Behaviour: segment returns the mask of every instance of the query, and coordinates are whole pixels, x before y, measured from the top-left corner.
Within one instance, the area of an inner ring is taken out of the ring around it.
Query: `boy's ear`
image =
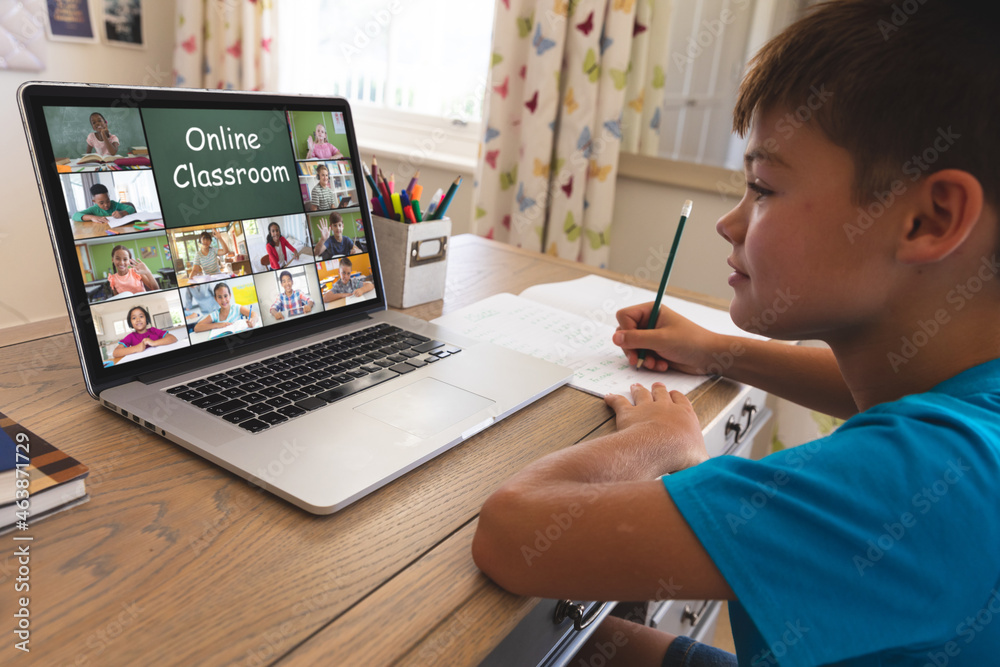
[[[918,183],[914,211],[904,223],[903,235],[900,239],[896,255],[898,260],[908,264],[930,263],[944,259],[964,243],[972,232],[983,213],[984,197],[981,183],[969,172],[956,169],[946,169],[932,173]]]

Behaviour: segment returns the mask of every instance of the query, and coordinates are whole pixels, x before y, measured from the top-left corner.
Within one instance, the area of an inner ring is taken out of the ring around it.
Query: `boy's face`
[[[112,206],[111,200],[109,195],[105,193],[97,195],[93,197],[93,202],[102,209],[106,211],[110,210]]]
[[[342,239],[343,235],[344,227],[343,221],[339,221],[331,223],[331,230],[334,237],[338,242]]]
[[[343,283],[349,283],[350,281],[352,271],[352,267],[340,266],[339,270],[340,280]]]
[[[734,271],[728,280],[735,293],[729,310],[735,323],[771,337],[792,339],[815,338],[829,341],[834,331],[847,332],[878,314],[885,305],[884,295],[889,288],[892,253],[886,249],[897,216],[892,208],[861,237],[849,236],[847,226],[857,224],[858,208],[853,200],[854,168],[850,153],[832,143],[817,127],[805,124],[789,135],[787,126],[776,125],[784,115],[782,111],[760,114],[751,131],[746,151],[745,173],[748,187],[740,203],[717,222],[717,231],[734,247],[728,261]]]
[[[283,288],[286,294],[292,292],[293,282],[291,277],[287,275],[281,277],[280,281]]]

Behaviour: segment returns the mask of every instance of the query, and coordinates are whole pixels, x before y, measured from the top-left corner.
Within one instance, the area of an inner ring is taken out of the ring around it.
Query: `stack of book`
[[[86,501],[85,479],[89,471],[86,466],[0,412],[0,534],[18,528],[22,530],[45,517]],[[21,480],[27,480],[27,489]]]

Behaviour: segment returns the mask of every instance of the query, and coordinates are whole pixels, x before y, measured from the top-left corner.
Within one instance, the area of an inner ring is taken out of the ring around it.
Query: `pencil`
[[[668,257],[650,316],[646,326],[647,331],[655,328],[660,310],[662,298],[666,288],[686,221],[692,210],[693,204],[692,200],[686,200],[682,208],[680,220],[674,237],[670,252]],[[641,349],[638,353],[636,368],[641,369],[645,359],[647,350]]]

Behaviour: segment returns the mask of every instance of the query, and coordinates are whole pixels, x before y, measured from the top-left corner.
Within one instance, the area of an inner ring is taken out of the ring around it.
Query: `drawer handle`
[[[709,601],[704,601],[700,609],[696,612],[692,609],[690,605],[685,605],[683,612],[681,617],[682,621],[689,621],[692,626],[696,626],[707,609],[709,605]]]
[[[589,615],[584,616],[585,605],[581,603],[574,604],[571,600],[560,600],[556,605],[553,618],[554,624],[558,625],[568,618],[572,619],[575,630],[580,631],[590,626],[593,622],[610,603],[607,601],[593,607]]]
[[[745,419],[744,423],[739,423],[735,416],[730,415],[725,428],[725,435],[727,439],[731,432],[735,432],[734,442],[737,444],[741,443],[742,439],[749,430],[749,428],[758,409],[748,398],[741,411],[741,418]]]

